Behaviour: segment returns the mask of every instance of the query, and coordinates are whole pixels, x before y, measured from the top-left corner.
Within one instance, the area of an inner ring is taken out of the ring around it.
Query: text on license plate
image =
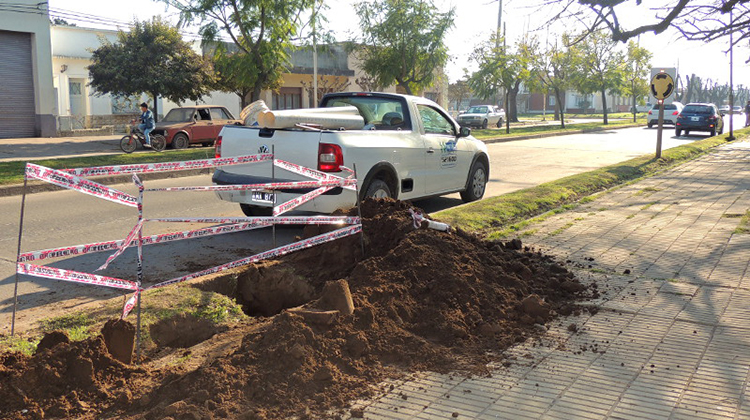
[[[700,117],[691,117],[691,121],[700,121]]]
[[[252,191],[251,198],[253,201],[274,203],[274,193],[271,193],[259,191]]]

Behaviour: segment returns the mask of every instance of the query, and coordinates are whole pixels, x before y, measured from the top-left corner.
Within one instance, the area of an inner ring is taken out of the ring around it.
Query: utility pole
[[[730,104],[729,123],[729,134],[726,140],[735,140],[735,137],[733,133],[734,107],[733,79],[733,34],[734,30],[733,25],[733,12],[731,7],[729,11],[730,15],[730,51],[729,49],[730,57],[730,85],[729,100]]]
[[[312,7],[312,24],[313,46],[313,93],[313,99],[312,108],[316,108],[318,105],[318,65],[316,31],[316,7],[319,2],[315,1]]]

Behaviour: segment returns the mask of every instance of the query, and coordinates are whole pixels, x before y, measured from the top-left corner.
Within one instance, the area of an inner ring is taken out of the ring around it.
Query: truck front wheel
[[[473,164],[469,173],[469,178],[467,181],[467,188],[459,194],[464,202],[472,202],[480,199],[484,196],[487,180],[487,172],[486,165],[481,161],[477,160]]]
[[[393,196],[391,192],[389,187],[385,181],[378,179],[374,179],[368,186],[364,196],[365,198],[369,197],[378,199],[383,198],[392,198]]]

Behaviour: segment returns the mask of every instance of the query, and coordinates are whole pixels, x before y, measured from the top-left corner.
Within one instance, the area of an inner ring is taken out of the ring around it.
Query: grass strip
[[[574,175],[526,189],[487,199],[439,212],[436,217],[452,226],[477,233],[489,239],[494,239],[505,236],[510,226],[530,218],[564,206],[569,206],[597,192],[653,175],[681,163],[700,157],[719,145],[726,144],[725,135],[720,135],[663,151],[661,160],[649,155],[640,157],[580,174]],[[735,131],[736,138],[741,139],[750,134],[750,129]]]
[[[43,159],[28,161],[36,164],[55,169],[65,169],[86,167],[164,162],[184,161],[210,158],[214,158],[214,148],[191,148],[190,149],[159,152],[148,152],[140,153],[77,157],[54,159]],[[9,162],[0,162],[0,185],[17,184],[23,183],[26,161],[11,161]]]
[[[501,139],[511,139],[514,137],[518,137],[537,134],[548,134],[548,135],[572,132],[585,131],[593,131],[602,129],[632,126],[634,123],[630,120],[617,120],[605,125],[601,122],[589,122],[585,123],[569,124],[563,129],[558,124],[552,125],[536,125],[511,127],[510,134],[505,134],[505,128],[497,129],[480,129],[472,130],[472,135],[478,139],[484,140]],[[635,124],[640,125],[645,125],[645,120]]]

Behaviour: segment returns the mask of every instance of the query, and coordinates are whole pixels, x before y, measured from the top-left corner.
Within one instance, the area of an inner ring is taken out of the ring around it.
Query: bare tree
[[[734,33],[734,45],[750,39],[750,0],[674,0],[648,1],[636,0],[635,5],[631,1],[621,0],[542,0],[541,7],[555,7],[560,10],[551,20],[559,20],[572,18],[585,24],[589,32],[605,28],[610,31],[613,40],[624,42],[641,34],[649,33],[660,34],[672,27],[684,35],[686,39],[708,42]],[[631,12],[635,8],[641,9],[639,16],[654,16],[653,20],[645,23],[641,20],[630,26],[623,17],[626,8]],[[729,14],[731,10],[734,18],[730,23]]]

